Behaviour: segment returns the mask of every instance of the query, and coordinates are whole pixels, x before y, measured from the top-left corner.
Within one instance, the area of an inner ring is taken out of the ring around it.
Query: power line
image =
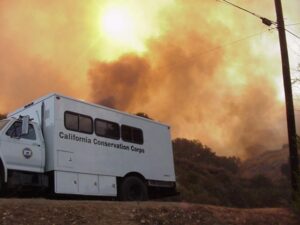
[[[268,29],[264,31],[250,35],[240,39],[227,43],[225,43],[219,46],[203,52],[200,54],[204,54],[215,51],[219,49],[221,49],[227,46],[233,45],[246,40],[253,38],[262,34],[268,31],[270,31],[276,28],[270,28],[272,29]]]
[[[275,22],[259,15],[251,11],[237,5],[226,0],[216,0],[222,2],[223,2],[232,6],[248,13],[262,20],[262,24],[263,23],[268,26],[275,25],[277,26],[277,22]],[[299,39],[300,39],[300,37],[289,30],[287,29],[285,29],[287,32]],[[294,24],[290,24],[290,26],[295,25],[299,25],[300,23],[296,23]]]
[[[271,31],[277,28],[269,28],[265,30],[264,31],[247,36],[231,42],[225,43],[222,44],[214,48],[213,48],[199,52],[199,56],[202,55],[208,54],[212,52],[217,51],[226,47],[234,45],[247,40],[263,34],[267,32],[267,31]],[[164,69],[164,68],[168,69],[168,66],[164,65],[164,66],[159,67]]]
[[[284,30],[286,31],[295,37],[299,39],[300,39],[300,37],[292,32],[286,29]]]
[[[300,48],[300,44],[299,39],[295,38],[290,38],[289,41],[292,41],[296,46],[297,44],[298,48]],[[291,36],[290,33],[289,36]],[[294,37],[293,35],[292,37]]]
[[[237,5],[226,0],[218,0],[218,1],[227,3],[228,4],[235,7],[248,13],[256,17],[260,18],[262,17],[257,14],[248,10]]]
[[[293,26],[300,25],[300,23],[295,23],[293,24],[289,24],[285,26]]]
[[[248,13],[262,20],[262,24],[263,23],[268,26],[275,25],[277,25],[277,22],[275,22],[259,15],[251,11],[241,7],[237,5],[226,0],[216,0],[222,2],[223,2],[232,6]]]

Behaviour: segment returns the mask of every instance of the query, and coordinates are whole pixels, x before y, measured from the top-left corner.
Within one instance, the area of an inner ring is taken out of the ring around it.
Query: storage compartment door
[[[99,195],[98,183],[98,175],[84,174],[79,174],[79,192],[80,194],[89,195]]]
[[[100,194],[103,196],[116,196],[117,194],[116,181],[116,177],[106,176],[99,176],[99,182],[100,188],[99,186],[100,191]]]
[[[67,172],[55,171],[55,193],[68,194],[77,194],[79,193],[78,182],[78,175],[77,173]]]

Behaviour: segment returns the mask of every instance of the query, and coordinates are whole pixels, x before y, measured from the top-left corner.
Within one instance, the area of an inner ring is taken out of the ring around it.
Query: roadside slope
[[[0,224],[7,225],[14,224],[31,225],[44,224],[42,225],[89,224],[93,225],[102,224],[171,224],[175,225],[179,224],[224,225],[286,225],[299,225],[300,223],[292,212],[288,209],[282,208],[248,209],[227,208],[214,206],[184,203],[156,202],[125,202],[103,201],[94,200],[88,201],[33,199],[0,199]]]

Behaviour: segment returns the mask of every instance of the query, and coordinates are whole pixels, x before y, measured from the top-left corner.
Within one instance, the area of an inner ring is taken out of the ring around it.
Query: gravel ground
[[[69,225],[73,224],[75,225],[88,224],[92,225],[103,224],[118,224],[173,225],[186,224],[191,225],[195,224],[208,225],[299,225],[300,221],[291,210],[284,208],[245,209],[227,208],[214,206],[184,203],[154,202],[119,202],[115,201],[83,200],[59,200],[37,199],[0,199],[0,225],[7,225]]]

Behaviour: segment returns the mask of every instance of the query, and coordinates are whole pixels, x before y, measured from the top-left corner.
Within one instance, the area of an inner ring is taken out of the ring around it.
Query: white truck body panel
[[[51,94],[33,102],[26,106],[8,115],[8,117],[16,117],[29,115],[34,121],[41,126],[45,142],[45,168],[40,168],[40,172],[46,172],[55,171],[55,193],[98,195],[114,196],[117,194],[116,187],[116,177],[123,177],[127,174],[132,172],[140,174],[147,180],[164,181],[175,182],[175,177],[172,147],[169,126],[150,120],[121,112],[105,107],[77,100],[57,94]],[[122,138],[118,140],[97,136],[94,132],[90,134],[83,133],[67,130],[65,126],[64,114],[67,111],[89,116],[94,120],[97,118],[117,123],[120,125],[126,125],[139,128],[143,131],[143,144],[136,144],[123,141]]]

